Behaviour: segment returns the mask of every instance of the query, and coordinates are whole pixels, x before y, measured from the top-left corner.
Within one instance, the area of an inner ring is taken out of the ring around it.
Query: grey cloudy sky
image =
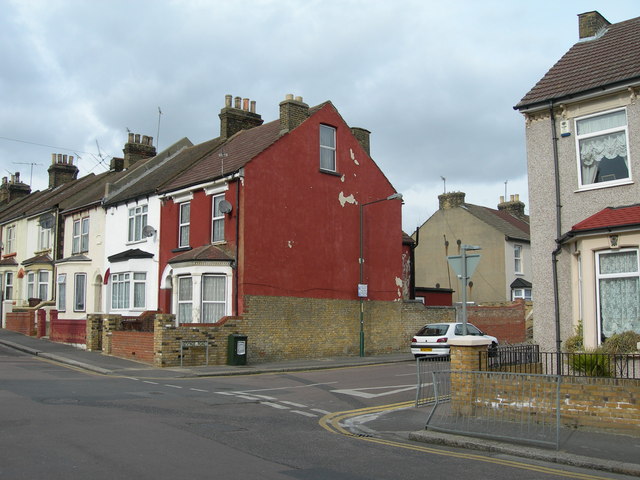
[[[36,190],[46,188],[51,153],[78,155],[81,174],[104,172],[111,156],[121,156],[128,130],[157,138],[160,106],[159,150],[185,136],[197,143],[217,136],[225,93],[257,101],[257,111],[266,122],[278,117],[278,104],[290,92],[312,106],[331,99],[349,125],[371,130],[371,154],[398,191],[404,194],[403,227],[410,234],[438,209],[438,194],[446,191],[464,191],[468,202],[495,208],[501,195],[518,194],[527,203],[524,119],[511,108],[578,39],[578,14],[596,9],[613,24],[640,15],[638,0],[592,1],[442,0],[126,0],[93,1],[67,0],[0,0],[0,166],[3,177],[20,170],[22,179]]]

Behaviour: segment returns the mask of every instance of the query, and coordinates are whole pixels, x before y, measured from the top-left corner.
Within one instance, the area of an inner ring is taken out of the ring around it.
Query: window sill
[[[147,239],[145,238],[143,239],[131,241],[128,241],[124,244],[128,246],[130,245],[146,243]]]
[[[188,246],[186,247],[181,247],[171,250],[171,253],[178,253],[192,250],[192,247]]]
[[[342,174],[336,171],[328,170],[320,168],[319,171],[321,173],[331,175],[331,176],[342,177]]]
[[[619,180],[621,181],[610,182],[606,182],[597,183],[579,187],[577,190],[574,190],[574,193],[578,193],[586,191],[598,190],[601,189],[621,186],[626,185],[630,185],[634,183],[634,181],[630,179]]]

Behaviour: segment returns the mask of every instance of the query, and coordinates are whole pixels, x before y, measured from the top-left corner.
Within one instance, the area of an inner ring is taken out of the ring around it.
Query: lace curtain
[[[627,156],[626,133],[621,131],[579,140],[580,160],[583,185],[595,183],[600,163],[604,158],[612,160],[618,157],[623,159],[628,171],[629,166]],[[577,122],[577,132],[580,136],[626,126],[626,111],[618,111],[607,114],[581,120]]]
[[[224,276],[218,275],[203,275],[202,280],[202,321],[206,323],[212,323],[216,322],[225,315],[225,286],[226,280]]]
[[[178,323],[192,323],[192,302],[193,296],[192,277],[180,277],[178,284]]]
[[[629,330],[640,332],[640,282],[637,275],[614,278],[601,278],[599,282],[600,298],[600,313],[602,334],[606,337]],[[638,269],[637,251],[629,251],[610,254],[603,254],[599,256],[600,275],[622,274],[637,273]]]

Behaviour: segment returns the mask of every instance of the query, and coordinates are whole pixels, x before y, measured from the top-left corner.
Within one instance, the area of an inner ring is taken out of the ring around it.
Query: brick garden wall
[[[29,336],[35,336],[36,332],[35,311],[33,310],[23,312],[6,312],[6,329],[20,333]]]
[[[484,306],[469,306],[467,309],[467,315],[468,321],[486,333],[496,337],[500,343],[507,343],[514,344],[526,341],[525,308],[525,301],[517,301],[500,304]]]
[[[153,364],[154,360],[154,332],[113,331],[111,334],[111,354],[115,356],[132,360]]]
[[[50,331],[49,336],[50,340],[63,343],[80,344],[85,344],[86,340],[86,321],[79,319],[63,319],[57,318],[57,312],[53,311],[50,320]]]

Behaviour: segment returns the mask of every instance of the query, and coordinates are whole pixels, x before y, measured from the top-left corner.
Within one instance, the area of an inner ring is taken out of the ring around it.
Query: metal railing
[[[429,404],[434,402],[433,379],[432,372],[450,371],[450,360],[448,356],[441,357],[420,357],[416,359],[417,371],[417,385],[415,406],[417,407]]]
[[[541,375],[503,372],[445,371],[431,371],[433,397],[426,425],[427,429],[449,433],[494,439],[515,441],[559,448],[560,434],[560,385],[563,377],[556,375]]]
[[[601,377],[627,379],[640,379],[640,354],[573,353],[540,352],[537,345],[521,345],[519,346],[501,346],[490,352],[481,352],[479,356],[479,370],[485,370],[505,372],[538,374],[585,377]]]

